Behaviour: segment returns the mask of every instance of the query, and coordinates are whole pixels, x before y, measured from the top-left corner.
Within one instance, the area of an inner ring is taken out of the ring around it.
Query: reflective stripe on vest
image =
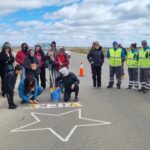
[[[150,68],[150,49],[144,51],[144,49],[142,48],[139,53],[139,67],[144,68]],[[147,56],[147,57],[146,58],[146,56]]]
[[[109,60],[110,66],[115,66],[113,67],[121,66],[122,65],[122,61],[121,57],[122,49],[118,48],[115,52],[114,48],[110,48],[112,49],[109,49],[110,56]]]
[[[138,68],[138,62],[137,58],[138,52],[134,53],[131,52],[133,51],[129,51],[127,54],[127,63],[126,61],[128,68]],[[134,57],[135,57],[135,58],[134,59]]]

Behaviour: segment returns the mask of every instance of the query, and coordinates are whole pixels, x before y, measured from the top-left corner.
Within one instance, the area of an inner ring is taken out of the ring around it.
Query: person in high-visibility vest
[[[148,93],[150,90],[150,47],[148,45],[147,41],[145,40],[143,41],[142,42],[142,47],[140,51],[139,52],[139,59],[140,75],[140,81],[141,89],[138,91],[142,91],[144,93]]]
[[[120,48],[118,48],[118,44],[115,40],[115,42],[113,42],[113,48],[108,49],[107,54],[107,58],[109,59],[110,71],[110,77],[109,86],[108,84],[107,88],[112,88],[114,83],[114,75],[116,74],[117,81],[117,85],[116,83],[118,89],[122,88],[121,87],[121,76],[122,70],[121,72],[122,66],[122,60],[126,59],[125,58],[125,54],[124,51]]]
[[[132,43],[130,48],[132,49],[128,51],[127,56],[127,61],[126,61],[128,68],[129,80],[129,84],[127,89],[132,89],[134,87],[136,89],[138,89],[139,85],[138,78],[138,61],[139,51],[137,49],[136,43]]]

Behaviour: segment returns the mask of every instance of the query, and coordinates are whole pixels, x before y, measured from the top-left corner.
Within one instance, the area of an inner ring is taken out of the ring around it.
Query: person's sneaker
[[[74,102],[78,102],[79,100],[77,96],[74,100]]]
[[[149,90],[145,89],[146,90],[143,90],[144,95],[145,94],[149,93]]]
[[[113,86],[109,85],[108,84],[107,88],[113,88]]]
[[[7,108],[12,109],[16,109],[17,107],[17,105],[11,105]]]

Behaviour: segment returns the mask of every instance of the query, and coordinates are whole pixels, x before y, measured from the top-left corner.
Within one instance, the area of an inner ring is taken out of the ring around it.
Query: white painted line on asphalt
[[[70,106],[70,108],[74,107],[72,108],[77,107],[81,107],[83,106],[79,103],[77,102],[73,102],[71,103],[60,103],[46,104],[31,104],[27,107],[23,108],[26,109],[44,109],[59,108],[69,108]]]
[[[97,120],[87,118],[83,118],[81,114],[81,109],[78,109],[70,111],[63,113],[55,115],[57,114],[53,114],[39,113],[32,112],[30,113],[31,115],[36,121],[34,122],[21,127],[10,131],[13,133],[22,132],[39,131],[48,130],[55,136],[60,140],[63,142],[68,142],[70,138],[75,131],[78,127],[86,127],[95,126],[106,125],[110,125],[111,123],[109,122]],[[35,115],[39,115],[50,116],[58,117],[63,116],[73,112],[77,112],[78,114],[78,120],[86,121],[90,121],[89,122],[88,124],[81,124],[73,125],[73,127],[68,135],[64,138],[54,130],[51,127],[47,128],[27,129],[23,129],[27,127],[31,127],[35,124],[39,124],[38,123],[40,124],[41,120]]]

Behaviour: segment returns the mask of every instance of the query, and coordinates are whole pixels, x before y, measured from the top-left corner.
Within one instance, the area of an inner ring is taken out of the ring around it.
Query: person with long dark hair
[[[35,48],[35,54],[37,57],[39,62],[40,68],[40,75],[41,85],[45,90],[46,86],[46,81],[45,72],[45,68],[46,58],[42,49],[40,45],[36,45]]]
[[[39,82],[40,68],[40,66],[37,56],[35,56],[35,51],[32,49],[31,48],[28,52],[28,53],[27,57],[26,57],[23,65],[25,69],[25,72],[26,76],[31,75],[37,79],[37,82]]]
[[[14,56],[13,58],[11,47],[9,42],[5,42],[2,47],[2,50],[0,54],[0,74],[2,83],[1,88],[2,92],[2,96],[5,96],[4,87],[4,79],[7,73],[14,70],[14,64],[13,66],[14,60]]]
[[[38,103],[37,98],[40,94],[42,94],[44,90],[43,87],[39,87],[37,81],[33,76],[29,75],[25,78],[26,79],[20,81],[19,88],[18,87],[19,93],[19,95],[22,100],[22,103],[24,103],[37,104]]]

